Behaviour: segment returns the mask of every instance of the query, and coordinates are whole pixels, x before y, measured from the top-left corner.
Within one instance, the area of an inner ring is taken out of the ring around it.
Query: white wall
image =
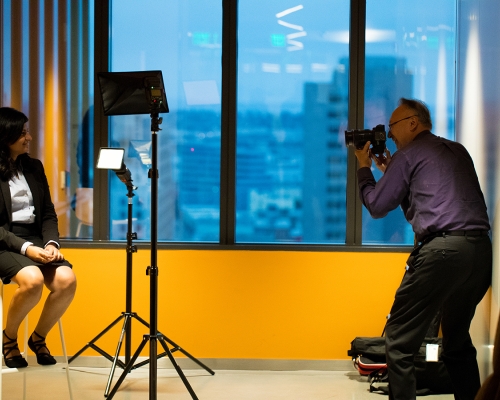
[[[471,335],[478,352],[478,358],[482,379],[492,372],[492,349],[500,308],[500,217],[496,215],[500,207],[500,113],[500,74],[497,69],[500,64],[500,47],[498,39],[500,32],[498,21],[500,17],[500,8],[497,0],[457,0],[459,22],[458,26],[457,89],[456,120],[457,140],[465,145],[473,158],[485,197],[492,226],[494,266],[492,287],[477,309],[471,328]]]

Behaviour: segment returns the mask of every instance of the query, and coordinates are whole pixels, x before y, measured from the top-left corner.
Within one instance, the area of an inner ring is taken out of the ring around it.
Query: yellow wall
[[[378,253],[254,251],[160,250],[158,254],[159,312],[158,328],[164,334],[196,357],[205,358],[313,359],[346,359],[351,340],[356,336],[375,336],[381,334],[396,289],[402,279],[407,253]],[[65,255],[73,264],[79,281],[76,298],[63,318],[68,354],[73,355],[125,310],[125,286],[126,250],[84,249],[63,249]],[[133,311],[149,322],[150,278],[144,273],[150,262],[150,251],[140,250],[133,257]],[[120,323],[96,343],[113,355],[118,339]],[[150,331],[137,322],[133,322],[132,349],[134,353],[142,337]],[[57,330],[53,330],[48,339],[53,354],[59,355]],[[40,311],[38,307],[30,315],[30,331]],[[7,286],[5,290],[6,304],[15,286]],[[99,356],[91,348],[82,355]],[[142,355],[148,355],[148,345]]]

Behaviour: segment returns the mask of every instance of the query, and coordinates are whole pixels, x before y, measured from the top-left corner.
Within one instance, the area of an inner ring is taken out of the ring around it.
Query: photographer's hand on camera
[[[368,140],[362,149],[356,149],[355,154],[358,160],[358,164],[359,168],[367,167],[371,168],[372,164],[372,160],[374,161],[376,166],[381,172],[385,173],[387,167],[391,160],[391,156],[390,152],[387,148],[384,150],[384,154],[378,154],[380,155],[373,154],[370,148],[371,144]]]
[[[372,162],[372,155],[370,149],[371,142],[367,141],[362,149],[357,149],[355,150],[355,154],[358,160],[358,164],[359,168],[361,168],[366,167],[371,168]]]
[[[390,152],[387,148],[384,150],[384,154],[380,154],[378,155],[372,154],[371,156],[376,166],[381,172],[385,173],[387,167],[391,160],[391,156]]]

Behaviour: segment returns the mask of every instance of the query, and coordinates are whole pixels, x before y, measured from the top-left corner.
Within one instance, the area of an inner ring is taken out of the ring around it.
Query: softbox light
[[[168,113],[169,111],[163,82],[162,71],[153,71],[108,72],[97,73],[105,115],[122,115],[149,114],[153,111],[160,113]]]

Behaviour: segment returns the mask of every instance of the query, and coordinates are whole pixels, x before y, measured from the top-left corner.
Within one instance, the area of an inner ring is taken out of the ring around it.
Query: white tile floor
[[[323,400],[331,399],[348,400],[382,400],[388,397],[375,393],[368,393],[368,383],[355,371],[240,371],[216,370],[213,376],[201,369],[183,371],[197,398],[203,400]],[[58,368],[44,371],[38,368],[26,374],[26,400],[68,400],[69,396],[65,371]],[[105,368],[69,367],[74,400],[89,400],[104,399],[104,393],[110,370]],[[149,387],[149,372],[147,367],[142,367],[131,372],[125,379],[114,396],[114,400],[143,400],[150,399]],[[188,400],[192,398],[176,371],[172,369],[162,368],[157,371],[157,388],[156,392],[158,400]],[[23,399],[23,373],[3,374],[3,400],[12,400]],[[424,400],[453,400],[453,395],[435,395],[420,398]],[[121,376],[122,369],[117,369],[115,377]]]

